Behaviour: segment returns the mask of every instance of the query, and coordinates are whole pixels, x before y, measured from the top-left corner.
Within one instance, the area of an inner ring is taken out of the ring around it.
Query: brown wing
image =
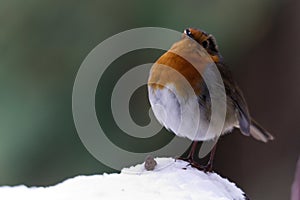
[[[240,89],[239,89],[237,85],[233,79],[231,73],[228,68],[224,64],[220,63],[216,63],[223,79],[224,84],[226,92],[227,95],[231,98],[237,112],[237,116],[241,132],[245,135],[249,136],[250,134],[251,118],[249,113],[247,104]]]

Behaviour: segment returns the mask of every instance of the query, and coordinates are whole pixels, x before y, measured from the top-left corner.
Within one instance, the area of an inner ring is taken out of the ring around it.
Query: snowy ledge
[[[144,164],[140,164],[133,167],[123,169],[120,174],[110,174],[86,176],[79,176],[67,180],[54,186],[48,187],[33,187],[29,188],[25,186],[18,186],[10,187],[6,186],[0,187],[0,192],[1,200],[41,200],[74,200],[78,199],[97,200],[101,199],[106,200],[114,200],[118,199],[127,200],[139,199],[148,200],[164,200],[168,199],[177,200],[192,200],[196,199],[211,200],[240,200],[245,199],[244,192],[234,184],[214,173],[205,173],[188,166],[186,162],[175,160],[171,158],[156,158],[157,165],[153,171],[146,171]]]

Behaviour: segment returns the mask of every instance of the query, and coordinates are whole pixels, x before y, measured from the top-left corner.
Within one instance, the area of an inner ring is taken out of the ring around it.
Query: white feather
[[[203,141],[213,139],[217,135],[208,135],[206,132],[209,124],[207,120],[204,112],[201,113],[201,109],[198,102],[198,98],[195,94],[191,94],[185,98],[178,94],[173,84],[169,84],[161,89],[154,89],[150,86],[148,87],[148,91],[150,103],[155,116],[160,123],[166,128],[170,130],[180,137],[185,137],[191,140]]]

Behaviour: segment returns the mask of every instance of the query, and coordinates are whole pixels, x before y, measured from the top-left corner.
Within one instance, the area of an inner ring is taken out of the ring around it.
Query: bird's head
[[[188,28],[184,30],[184,35],[185,35],[191,38],[201,45],[209,54],[215,63],[216,62],[222,62],[222,57],[220,53],[217,45],[216,40],[214,36],[210,34],[207,34],[206,32],[199,29],[193,28]]]

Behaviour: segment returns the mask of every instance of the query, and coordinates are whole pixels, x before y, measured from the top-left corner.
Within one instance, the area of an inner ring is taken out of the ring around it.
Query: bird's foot
[[[204,167],[205,168],[204,171],[205,173],[209,172],[213,172],[213,164],[212,166],[211,162],[207,163]]]
[[[181,160],[189,163],[193,162],[193,159],[190,157],[184,157],[180,156],[175,158],[175,163],[177,160]]]
[[[193,161],[191,162],[189,162],[188,166],[191,166],[197,169],[206,173],[208,172],[212,172],[212,165],[209,161],[206,165],[202,165],[197,162]]]
[[[191,166],[197,169],[206,173],[208,172],[212,172],[212,164],[209,163],[205,165],[202,165],[196,162],[191,162],[190,161],[189,166]]]
[[[212,164],[213,163],[209,162],[205,165],[201,165],[201,164],[197,162],[193,159],[190,157],[183,157],[179,156],[181,157],[176,157],[175,159],[175,163],[178,159],[179,160],[185,161],[189,163],[187,166],[191,166],[201,171],[204,171],[205,173],[210,172],[212,172]]]

